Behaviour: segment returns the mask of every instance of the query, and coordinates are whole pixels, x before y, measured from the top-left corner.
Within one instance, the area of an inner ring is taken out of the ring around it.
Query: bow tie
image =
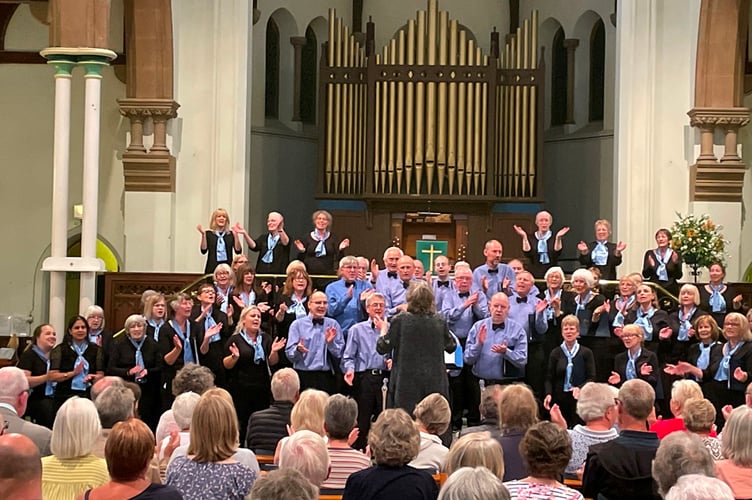
[[[395,271],[388,271],[387,276],[390,278],[395,278],[395,280],[398,276],[397,272]]]
[[[346,287],[350,287],[354,285],[355,283],[355,281],[345,281],[345,285]]]
[[[437,281],[437,286],[440,287],[449,287],[449,281]]]
[[[313,325],[322,325],[323,327],[324,322],[324,318],[312,318],[312,321]]]
[[[410,283],[410,281],[403,281],[402,284],[403,288],[406,289],[409,287]]]
[[[469,297],[470,293],[468,292],[463,292],[458,294],[460,298],[465,298]]]
[[[518,296],[516,299],[516,302],[519,303],[527,303],[527,296],[523,297]]]
[[[489,274],[498,274],[499,271],[497,267],[496,269],[488,269],[487,272]]]
[[[492,324],[492,328],[494,331],[499,330],[503,330],[505,326],[504,323],[499,323],[501,324]]]

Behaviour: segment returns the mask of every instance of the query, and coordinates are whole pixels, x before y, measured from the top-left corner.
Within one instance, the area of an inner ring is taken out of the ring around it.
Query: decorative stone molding
[[[730,125],[740,127],[747,125],[750,120],[750,108],[694,108],[687,113],[690,118],[690,123],[693,127],[714,126],[723,126]]]
[[[129,118],[131,126],[131,132],[130,143],[123,155],[123,165],[126,191],[171,192],[175,191],[175,158],[171,155],[166,143],[166,127],[167,121],[177,116],[178,103],[170,99],[149,99],[127,98],[118,100],[121,114]],[[153,124],[154,141],[152,146],[147,150],[144,144],[144,123],[150,120]]]
[[[690,186],[691,201],[741,202],[745,171],[746,169],[743,162],[735,165],[717,163],[713,165],[697,163],[691,167]]]

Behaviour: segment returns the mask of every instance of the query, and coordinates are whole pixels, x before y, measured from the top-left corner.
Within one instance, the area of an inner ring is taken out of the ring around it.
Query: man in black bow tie
[[[489,300],[496,293],[502,290],[502,285],[505,279],[510,283],[514,283],[515,275],[513,271],[508,265],[501,263],[503,248],[501,244],[498,240],[489,240],[485,245],[483,252],[486,260],[485,264],[477,267],[473,272],[473,284],[475,289],[479,289],[483,291]]]
[[[389,281],[395,281],[399,284],[381,292],[386,299],[387,315],[390,318],[399,312],[407,309],[407,290],[410,284],[414,279],[414,266],[413,257],[404,255],[398,259],[397,267],[398,279]]]
[[[448,257],[444,255],[440,255],[434,259],[433,269],[436,274],[431,283],[435,296],[436,310],[441,312],[443,299],[447,293],[454,289],[454,285],[450,278],[450,265]]]
[[[350,327],[365,318],[365,312],[360,303],[365,299],[372,287],[368,281],[358,279],[358,259],[353,256],[346,256],[340,259],[339,268],[340,279],[329,284],[326,288],[326,294],[329,301],[327,314],[338,322],[346,338]]]
[[[384,295],[385,297],[392,293],[397,291],[403,287],[398,275],[398,263],[400,258],[404,255],[402,250],[397,247],[388,247],[383,254],[383,260],[385,268],[380,270],[375,258],[371,262],[371,274],[370,283],[374,286],[375,290]]]

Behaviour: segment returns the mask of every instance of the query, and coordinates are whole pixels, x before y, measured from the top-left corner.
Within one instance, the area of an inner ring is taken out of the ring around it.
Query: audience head
[[[52,454],[61,459],[76,458],[86,456],[91,452],[98,440],[102,428],[99,419],[96,407],[89,399],[81,398],[74,396],[63,403],[56,415],[53,426],[50,447]]]
[[[424,429],[427,433],[435,435],[441,435],[446,431],[451,421],[451,409],[448,402],[445,397],[438,393],[434,393],[427,396],[416,405],[413,413],[415,417],[417,424]]]
[[[714,460],[700,437],[689,432],[677,431],[667,435],[661,441],[652,464],[652,474],[658,486],[658,490],[661,495],[665,495],[676,482],[678,478],[686,474],[703,474],[709,476],[714,476]]]
[[[678,478],[676,483],[664,496],[664,500],[734,500],[734,495],[730,488],[726,483],[719,479],[700,474],[687,474]]]
[[[253,487],[245,500],[317,500],[319,497],[319,490],[300,471],[290,468],[284,468],[271,471],[254,482]]]
[[[190,428],[190,442],[187,455],[195,455],[194,460],[199,463],[220,462],[229,458],[236,452],[239,446],[239,434],[237,417],[231,396],[222,389],[211,389],[202,395],[194,410]]]
[[[576,406],[577,415],[586,423],[593,422],[605,418],[613,425],[617,419],[617,410],[615,402],[618,392],[614,387],[604,383],[588,382],[582,388]]]
[[[271,388],[272,396],[275,401],[286,401],[296,403],[300,393],[300,383],[298,374],[293,368],[282,368],[274,373],[271,382]]]
[[[407,310],[413,314],[424,315],[435,314],[436,311],[434,295],[431,286],[424,282],[413,282],[407,290]]]
[[[498,441],[492,438],[488,432],[474,432],[461,437],[452,444],[444,464],[444,471],[449,475],[463,467],[476,467],[481,466],[486,468],[498,478],[503,479],[505,469],[503,451]]]
[[[301,430],[294,433],[285,443],[280,452],[279,461],[279,469],[292,468],[298,470],[315,486],[320,487],[327,478],[329,474],[331,463],[326,443],[320,435],[307,430]]]
[[[501,393],[503,390],[503,386],[496,384],[485,386],[481,394],[481,400],[479,408],[481,417],[484,420],[498,420],[499,416],[498,407],[498,403],[501,397]]]
[[[32,440],[24,435],[11,433],[0,435],[0,489],[5,500],[42,500],[41,480],[42,468],[39,450]]]
[[[619,390],[618,394],[619,408],[619,418],[622,419],[626,416],[638,421],[645,421],[653,409],[655,398],[655,392],[651,385],[642,379],[632,379],[625,382]]]
[[[209,389],[214,388],[214,374],[209,368],[193,363],[187,363],[177,372],[172,384],[172,392],[174,396],[187,392],[192,392],[201,395]]]
[[[329,396],[325,409],[325,430],[330,439],[335,440],[347,440],[350,433],[356,425],[358,412],[357,403],[352,399],[346,397],[340,394]]]
[[[112,480],[116,482],[129,482],[144,477],[146,472],[149,467],[154,455],[155,439],[153,434],[147,425],[139,419],[132,418],[114,425],[105,445],[105,456],[109,473]]]
[[[290,424],[294,431],[309,430],[318,434],[321,436],[325,435],[324,426],[324,415],[329,396],[326,392],[314,389],[309,389],[302,392],[298,400],[293,407],[290,418]]]
[[[95,401],[95,405],[101,424],[104,429],[112,429],[116,423],[126,420],[134,416],[135,399],[133,393],[123,385],[109,387],[104,390]]]
[[[544,421],[536,424],[528,429],[519,445],[519,451],[530,475],[537,478],[558,479],[570,461],[572,453],[572,445],[568,432],[552,422]]]
[[[716,416],[716,411],[714,406],[709,400],[702,398],[689,398],[684,403],[682,413],[682,418],[687,431],[703,435],[707,435],[712,431]]]
[[[96,401],[99,395],[105,390],[110,387],[117,386],[122,387],[124,386],[124,382],[122,378],[115,376],[105,376],[93,384],[91,388],[90,395],[92,401]]]
[[[396,467],[403,466],[413,460],[419,452],[420,440],[420,434],[415,424],[408,414],[402,409],[388,409],[380,413],[370,430],[367,441],[376,464]]]
[[[22,370],[16,367],[8,367],[0,368],[0,403],[4,403],[9,404],[14,407],[19,416],[23,416],[27,408],[29,384],[27,379]]]
[[[503,433],[514,431],[525,431],[533,425],[538,422],[538,405],[534,395],[529,387],[523,384],[513,384],[506,387],[501,393],[498,406],[500,427]]]
[[[671,411],[677,418],[683,414],[683,407],[686,401],[691,398],[703,398],[703,393],[698,383],[692,380],[686,379],[674,381],[672,386],[670,404]]]
[[[190,429],[193,414],[201,396],[192,392],[186,392],[177,396],[174,401],[171,408],[175,422],[180,430],[183,431]]]
[[[744,405],[734,409],[729,417],[723,430],[722,439],[722,450],[724,457],[730,460],[736,465],[744,467],[752,467],[752,423],[752,409]]]
[[[487,469],[479,466],[480,467],[463,467],[451,474],[439,493],[438,500],[510,500],[510,494],[500,479]]]

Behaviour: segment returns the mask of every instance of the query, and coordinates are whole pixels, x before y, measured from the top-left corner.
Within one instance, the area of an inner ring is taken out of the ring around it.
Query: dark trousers
[[[466,408],[468,412],[467,420],[468,426],[474,426],[480,424],[480,413],[479,409],[480,401],[480,394],[479,379],[471,373],[472,366],[464,366],[458,376],[455,377],[449,376],[449,383],[451,399],[452,415],[452,427],[456,430],[462,429],[462,420],[463,412]]]
[[[324,391],[331,395],[337,393],[337,381],[335,375],[330,371],[314,371],[296,370],[300,380],[300,390],[301,392],[306,389],[316,389]]]
[[[56,413],[54,400],[52,396],[40,398],[29,399],[27,406],[26,415],[30,417],[32,421],[37,424],[51,429],[55,418]]]
[[[357,425],[359,429],[359,434],[358,438],[353,445],[354,449],[365,450],[367,443],[368,434],[372,423],[378,416],[382,410],[383,406],[383,395],[382,388],[386,379],[388,384],[389,372],[378,370],[370,370],[355,373],[352,390],[352,394],[358,406],[358,410]]]
[[[250,416],[255,412],[269,408],[271,401],[271,392],[270,388],[251,385],[231,384],[229,389],[236,411],[238,422],[240,443],[245,443],[247,427]]]

